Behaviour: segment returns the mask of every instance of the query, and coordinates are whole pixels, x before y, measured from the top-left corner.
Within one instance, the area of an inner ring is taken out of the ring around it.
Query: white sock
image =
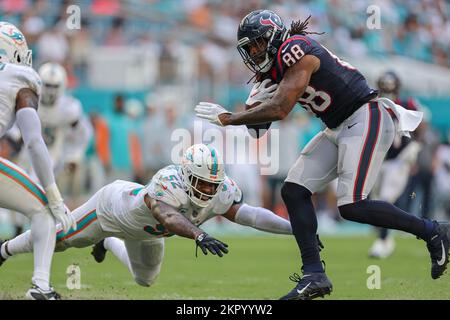
[[[7,252],[11,256],[18,254],[23,253],[33,252],[33,244],[30,230],[25,232],[12,239],[7,241]],[[3,250],[3,245],[1,253],[4,258]]]
[[[40,213],[32,215],[31,219],[31,236],[33,240],[34,264],[34,270],[32,282],[43,290],[49,290],[50,288],[49,282],[52,257],[54,252],[56,239],[56,231],[55,222],[52,216],[47,213]]]
[[[9,241],[5,241],[0,247],[0,254],[2,258],[6,260],[7,259],[13,255],[9,252],[9,247],[7,251],[7,245]]]
[[[133,274],[130,263],[127,251],[124,243],[123,240],[113,237],[109,237],[104,239],[104,248],[112,252],[130,271]]]

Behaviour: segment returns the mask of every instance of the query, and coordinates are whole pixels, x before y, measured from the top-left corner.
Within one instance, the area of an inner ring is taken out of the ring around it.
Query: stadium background
[[[40,0],[1,0],[0,5],[0,20],[16,24],[24,33],[33,52],[34,69],[51,60],[63,64],[68,71],[70,92],[81,101],[94,129],[94,135],[75,183],[67,183],[63,190],[70,207],[74,207],[107,183],[119,178],[146,183],[153,173],[170,162],[170,152],[174,142],[170,140],[171,132],[177,128],[193,129],[193,108],[198,101],[214,101],[234,110],[241,109],[251,87],[247,82],[251,77],[236,49],[236,29],[241,18],[248,12],[257,8],[269,8],[280,14],[286,23],[312,15],[310,29],[326,33],[315,37],[335,53],[361,70],[373,87],[382,71],[395,70],[402,80],[402,97],[411,96],[419,100],[426,112],[426,118],[430,125],[425,138],[425,146],[412,173],[409,192],[402,197],[402,206],[418,213],[441,219],[450,219],[450,159],[444,157],[450,138],[450,4],[443,0],[380,0],[284,1],[128,0],[82,0],[78,1]],[[274,176],[260,176],[257,165],[230,165],[226,169],[242,188],[247,202],[253,205],[263,205],[286,217],[286,212],[279,195],[282,180],[304,145],[322,126],[298,107],[288,118],[272,126],[280,129],[281,145],[280,171]],[[374,234],[372,228],[340,220],[334,200],[334,190],[331,186],[315,198],[321,233],[333,236],[370,236]],[[262,235],[247,228],[238,228],[217,219],[207,226],[211,232],[235,236]],[[369,30],[366,25],[369,5],[377,5],[381,10],[381,29]],[[71,4],[80,6],[81,29],[68,29],[68,8]],[[7,238],[13,233],[9,215],[1,214],[0,235]],[[13,156],[12,150],[2,141],[2,156]]]

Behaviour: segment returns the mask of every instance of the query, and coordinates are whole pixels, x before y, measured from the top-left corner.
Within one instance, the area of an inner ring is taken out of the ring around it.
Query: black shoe
[[[286,295],[280,298],[280,300],[311,300],[319,297],[323,297],[328,294],[332,293],[332,284],[327,277],[325,273],[304,273],[302,278],[298,274],[294,273],[289,279],[297,283],[296,287]]]
[[[431,240],[427,242],[427,248],[430,253],[431,261],[431,277],[434,279],[438,279],[446,270],[449,259],[450,233],[450,222],[434,222],[437,224],[434,235],[432,236]]]
[[[26,297],[31,300],[61,300],[61,296],[51,287],[50,290],[44,290],[35,285],[33,285],[28,291],[26,294]]]
[[[104,239],[94,245],[91,254],[94,258],[96,262],[100,263],[104,261],[107,250],[106,249],[104,246]]]

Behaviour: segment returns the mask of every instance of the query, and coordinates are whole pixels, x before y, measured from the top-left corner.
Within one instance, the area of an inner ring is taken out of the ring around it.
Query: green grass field
[[[299,273],[300,260],[294,240],[286,236],[264,237],[219,237],[230,245],[230,253],[222,258],[210,255],[196,258],[193,241],[174,237],[167,239],[165,257],[161,273],[155,284],[149,288],[141,287],[135,284],[127,269],[109,252],[103,264],[97,264],[90,255],[90,248],[82,249],[72,249],[54,256],[52,283],[65,299],[277,299],[293,288],[294,284],[287,277],[294,272]],[[369,237],[323,237],[325,248],[322,256],[327,265],[327,272],[334,285],[334,292],[326,299],[450,299],[450,275],[446,274],[438,280],[432,280],[430,276],[430,261],[424,243],[413,238],[397,237],[397,250],[389,260],[372,260],[367,257],[367,251],[373,240]],[[0,269],[0,294],[2,299],[22,299],[30,284],[32,265],[32,254],[27,254],[11,258]],[[73,263],[80,265],[82,289],[69,291],[66,287],[66,268]],[[369,290],[366,285],[367,277],[367,266],[377,264],[381,269],[381,289]]]

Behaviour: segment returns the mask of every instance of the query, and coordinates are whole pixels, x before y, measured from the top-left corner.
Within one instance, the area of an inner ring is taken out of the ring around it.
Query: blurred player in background
[[[72,227],[76,228],[75,220],[68,213],[55,181],[50,156],[41,135],[41,124],[37,112],[41,85],[41,81],[38,75],[31,67],[32,52],[28,49],[25,37],[14,25],[0,21],[0,137],[16,122],[31,160],[34,169],[44,189],[31,180],[25,171],[5,159],[0,158],[0,206],[26,215],[31,221],[31,232],[34,241],[29,245],[34,254],[34,271],[32,281],[32,286],[25,295],[31,299],[42,300],[57,299],[60,297],[50,285],[49,280],[52,256],[55,244],[54,234],[55,230],[55,217],[61,224],[63,229],[67,231]],[[10,256],[10,250],[14,250],[14,246],[2,245],[0,252],[0,263]]]
[[[64,195],[70,193],[71,199],[74,196],[79,195],[81,187],[81,171],[83,159],[90,140],[93,134],[93,129],[89,120],[84,114],[80,101],[67,93],[66,89],[67,85],[67,75],[65,69],[60,64],[54,63],[46,63],[40,67],[39,72],[43,84],[40,102],[39,114],[43,127],[43,135],[53,161],[54,161],[54,170]]]
[[[177,235],[194,240],[206,256],[208,251],[221,257],[229,251],[226,244],[212,237],[197,226],[216,216],[223,216],[236,223],[264,231],[281,234],[292,234],[290,223],[267,209],[250,206],[242,202],[243,195],[236,183],[225,174],[223,163],[216,149],[207,145],[197,144],[187,149],[181,165],[169,165],[157,172],[146,186],[132,182],[117,180],[101,189],[83,205],[71,212],[77,222],[78,230],[66,232],[58,228],[56,250],[61,251],[71,247],[83,248],[95,244],[92,254],[97,262],[103,262],[107,250],[111,251],[130,271],[139,285],[150,286],[159,274],[164,254],[164,237]],[[14,248],[11,255],[32,251],[33,234],[28,231],[5,243]]]
[[[446,271],[450,241],[450,225],[415,217],[387,202],[366,199],[374,184],[384,158],[394,139],[396,128],[407,135],[421,123],[422,113],[407,110],[386,98],[378,98],[377,91],[370,88],[362,74],[355,68],[332,53],[309,35],[308,20],[293,22],[289,30],[277,14],[269,10],[256,10],[244,17],[238,27],[238,50],[244,62],[254,73],[257,81],[270,79],[279,85],[272,97],[257,105],[249,106],[245,112],[232,113],[215,103],[201,102],[194,108],[198,116],[220,126],[235,125],[256,125],[268,128],[271,122],[284,119],[298,102],[321,119],[327,128],[316,135],[302,151],[300,156],[289,172],[282,189],[282,197],[287,207],[293,231],[301,252],[303,277],[293,278],[298,285],[281,299],[287,300],[312,299],[331,293],[333,285],[326,275],[320,256],[316,240],[317,219],[311,195],[338,177],[337,195],[339,212],[343,218],[353,221],[412,233],[426,242],[431,260],[431,275],[434,280],[438,278]],[[395,113],[400,124],[396,127],[387,109]],[[268,90],[263,85],[256,90]]]
[[[421,144],[417,140],[396,134],[393,143],[388,151],[381,167],[377,181],[371,194],[371,199],[376,200],[383,200],[398,206],[397,201],[404,192],[408,183],[413,165],[416,163]],[[379,77],[377,84],[380,96],[388,98],[407,109],[416,111],[420,109],[419,103],[411,97],[404,100],[400,99],[401,84],[400,79],[396,73],[392,71],[387,71]],[[376,258],[386,258],[393,253],[395,246],[394,239],[388,235],[388,229],[380,228],[379,237],[374,243],[369,251],[369,256]],[[413,136],[420,134],[422,123],[415,132]],[[394,122],[398,125],[394,114],[391,113]]]
[[[60,64],[49,62],[39,67],[39,73],[42,83],[38,112],[41,122],[44,141],[47,146],[52,162],[53,170],[62,193],[66,197],[76,201],[76,196],[80,195],[82,186],[82,162],[92,134],[93,129],[88,118],[84,115],[80,101],[66,92],[67,76],[65,69]],[[32,179],[36,180],[36,174],[30,164],[28,154],[23,147],[17,157],[18,162],[29,174]],[[22,137],[17,126],[13,126],[7,133],[15,145],[22,145]],[[21,233],[25,222],[12,212],[14,217],[13,221],[17,233]]]

